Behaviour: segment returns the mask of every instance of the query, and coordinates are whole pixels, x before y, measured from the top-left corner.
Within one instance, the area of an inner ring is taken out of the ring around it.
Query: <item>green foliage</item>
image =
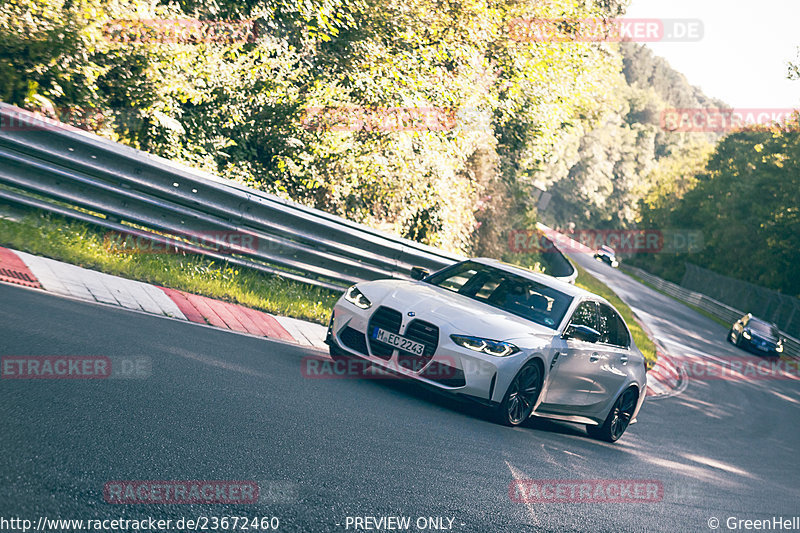
[[[752,131],[742,131],[730,134],[715,148],[703,172],[695,174],[696,185],[683,194],[667,194],[642,206],[642,224],[648,227],[697,229],[702,231],[705,248],[698,254],[655,254],[651,257],[637,257],[636,263],[674,280],[680,281],[685,260],[727,275],[778,290],[793,296],[800,295],[800,265],[797,260],[797,251],[800,247],[800,127],[796,119],[785,128],[762,128]]]
[[[214,262],[203,257],[189,254],[156,254],[124,253],[108,248],[103,231],[91,226],[57,217],[29,215],[17,221],[0,218],[0,245],[112,274],[229,301],[276,314],[309,320],[326,325],[338,294],[328,290],[281,278]]]
[[[619,14],[625,2],[568,0],[532,4],[493,0],[246,0],[179,0],[8,0],[0,8],[0,96],[5,101],[58,116],[90,112],[95,118],[80,125],[113,139],[365,223],[454,251],[497,254],[502,251],[503,232],[528,220],[531,187],[546,160],[577,119],[590,123],[610,98],[606,89],[623,66],[614,44],[517,42],[509,37],[508,24],[517,17],[595,17]],[[145,43],[109,39],[108,25],[124,21],[193,18],[204,20],[256,21],[258,38],[242,41],[160,42],[152,28]],[[335,109],[343,107],[379,114],[386,109],[430,109],[455,118],[444,128],[357,129],[317,127],[307,118],[314,109]]]
[[[655,188],[669,187],[676,165],[688,163],[691,168],[702,162],[718,136],[702,133],[682,133],[665,131],[661,123],[662,111],[672,108],[690,109],[725,107],[721,102],[707,98],[699,89],[689,85],[685,78],[647,48],[633,43],[624,42],[619,45],[623,65],[621,74],[613,78],[609,90],[615,97],[603,107],[604,113],[596,120],[580,120],[550,155],[539,177],[542,186],[554,195],[551,205],[541,216],[548,223],[560,226],[572,224],[580,228],[617,228],[635,225],[638,217],[638,204]]]

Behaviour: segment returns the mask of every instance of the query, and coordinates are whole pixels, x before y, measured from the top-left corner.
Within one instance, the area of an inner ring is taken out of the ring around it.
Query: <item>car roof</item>
[[[773,327],[777,328],[776,324],[773,323],[752,315],[752,314],[748,313],[748,314],[750,321],[762,324],[766,326]]]
[[[496,259],[479,257],[469,259],[471,261],[495,267],[504,271],[521,276],[554,288],[572,297],[590,297],[606,303],[608,303],[604,298],[574,285],[545,274],[539,273],[520,266],[512,265]]]

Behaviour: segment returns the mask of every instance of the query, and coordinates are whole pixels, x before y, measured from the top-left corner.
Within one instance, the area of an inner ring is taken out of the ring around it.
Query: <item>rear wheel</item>
[[[542,368],[538,362],[533,361],[528,363],[519,371],[510,385],[501,403],[496,409],[495,417],[499,423],[510,426],[517,426],[526,420],[531,414],[541,391],[543,379]]]
[[[733,344],[734,342],[734,330],[732,329],[730,329],[727,336],[727,340],[728,342]]]
[[[617,441],[624,433],[630,422],[634,412],[638,398],[638,393],[636,389],[632,387],[629,388],[618,397],[603,424],[599,426],[587,426],[587,433],[594,438],[611,442]]]

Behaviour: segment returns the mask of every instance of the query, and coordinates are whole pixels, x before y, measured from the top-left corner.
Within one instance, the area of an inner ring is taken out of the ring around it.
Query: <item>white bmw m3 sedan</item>
[[[645,398],[646,380],[645,362],[621,316],[605,299],[560,280],[490,259],[469,259],[432,274],[415,267],[415,281],[387,280],[363,282],[349,288],[335,306],[326,339],[333,359],[359,357],[374,365],[452,393],[468,396],[491,407],[500,423],[517,426],[532,415],[585,424],[590,436],[613,442],[620,438],[637,414]]]

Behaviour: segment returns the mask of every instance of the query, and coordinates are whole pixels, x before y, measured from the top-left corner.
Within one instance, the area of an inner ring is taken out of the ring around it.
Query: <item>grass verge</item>
[[[619,311],[629,328],[633,337],[635,343],[644,356],[647,364],[648,368],[652,368],[657,360],[656,346],[646,333],[639,323],[631,308],[621,300],[617,294],[601,281],[590,274],[584,269],[577,265],[575,265],[578,271],[578,276],[576,281],[576,285],[604,298],[614,306]]]
[[[0,245],[126,278],[159,285],[236,303],[275,314],[303,319],[326,325],[335,302],[339,295],[332,291],[275,276],[231,266],[191,254],[154,254],[128,253],[110,249],[104,243],[104,231],[93,226],[46,214],[28,214],[17,220],[0,218]]]
[[[128,253],[110,249],[105,244],[104,231],[90,225],[46,214],[28,214],[18,220],[0,218],[0,245],[118,276],[164,286],[223,300],[280,315],[308,320],[326,325],[338,293],[275,276],[238,268],[190,254],[152,254]],[[635,319],[632,310],[608,287],[579,267],[578,285],[605,298],[619,310],[631,330],[635,342],[644,355],[649,365],[654,364],[657,357],[654,343],[647,336]]]

